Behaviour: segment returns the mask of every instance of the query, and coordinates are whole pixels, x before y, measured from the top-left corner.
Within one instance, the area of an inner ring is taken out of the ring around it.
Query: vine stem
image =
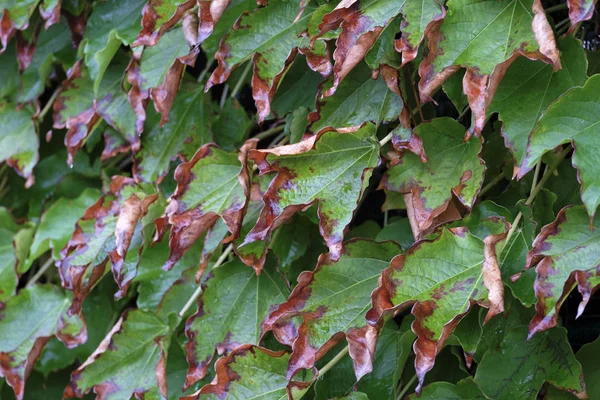
[[[53,263],[53,259],[51,255],[42,266],[34,275],[28,282],[26,285],[26,289],[31,287],[38,281],[40,277],[44,275],[44,274]]]
[[[202,70],[197,79],[198,80],[196,81],[201,83],[203,79],[210,69],[213,64],[213,61],[207,61],[205,68]]]
[[[567,3],[562,3],[564,4],[559,4],[548,8],[544,11],[547,13],[550,13],[567,9],[568,7]]]
[[[406,393],[414,382],[416,381],[417,377],[416,373],[406,384],[400,392],[398,396],[397,395],[396,400],[401,400]]]
[[[478,195],[479,198],[498,183],[504,178],[504,174],[502,171],[500,174],[495,177],[485,186],[481,189]]]
[[[381,147],[388,143],[392,138],[394,133],[390,132],[379,142],[379,146]]]
[[[47,102],[44,107],[40,112],[37,117],[38,121],[41,121],[49,111],[51,109],[54,102],[59,93],[60,93],[61,87],[60,87],[56,89]]]
[[[339,353],[317,372],[320,378],[326,374],[330,369],[336,365],[339,361],[343,359],[346,354],[348,354],[349,350],[349,346],[347,344]]]
[[[285,127],[285,125],[281,125],[274,127],[262,132],[258,133],[254,138],[261,140],[272,136],[283,131]]]
[[[183,318],[185,314],[192,306],[202,292],[202,287],[200,284],[178,314],[179,318]],[[231,243],[223,252],[216,262],[212,268],[214,269],[220,267],[225,261],[233,249],[233,245]]]
[[[233,89],[230,96],[231,98],[235,98],[235,97],[239,92],[252,66],[252,60],[249,60],[236,84]]]

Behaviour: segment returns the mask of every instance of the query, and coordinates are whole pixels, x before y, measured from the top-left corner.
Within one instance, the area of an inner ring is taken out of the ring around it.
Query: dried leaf
[[[257,164],[261,174],[277,172],[263,198],[265,205],[255,226],[246,237],[244,244],[267,240],[275,228],[288,219],[295,213],[307,209],[315,203],[319,204],[319,216],[321,233],[331,252],[331,257],[334,261],[339,257],[344,234],[359,200],[367,184],[373,168],[379,165],[379,145],[374,136],[375,126],[367,124],[355,132],[342,134],[333,130],[295,144],[266,150],[255,150],[250,152],[250,158]]]
[[[331,254],[322,254],[314,271],[305,271],[298,278],[298,282],[288,300],[275,309],[264,322],[263,330],[272,331],[282,343],[292,346],[293,351],[288,369],[288,377],[293,376],[298,370],[313,368],[314,363],[345,337],[348,342],[351,357],[354,361],[354,368],[357,381],[372,370],[372,364],[380,328],[379,321],[365,321],[365,315],[371,304],[371,295],[383,270],[387,268],[391,259],[400,252],[400,247],[392,242],[379,243],[362,239],[346,242],[338,261],[332,260]],[[298,327],[294,320],[297,316],[302,318],[302,322]]]
[[[571,26],[569,29],[569,33],[572,33],[577,25],[582,22],[591,19],[593,15],[597,0],[568,0],[567,2],[569,11],[569,15]]]
[[[401,38],[396,40],[395,47],[397,51],[402,53],[402,64],[409,62],[416,58],[420,44],[422,43],[424,36],[428,35],[429,30],[436,28],[435,22],[445,19],[446,13],[445,9],[441,3],[434,0],[406,0],[402,8],[403,19],[400,27],[402,34]]]
[[[148,0],[142,11],[142,21],[141,19],[142,30],[131,46],[156,46],[163,35],[181,19],[185,12],[194,6],[196,2],[193,0]]]

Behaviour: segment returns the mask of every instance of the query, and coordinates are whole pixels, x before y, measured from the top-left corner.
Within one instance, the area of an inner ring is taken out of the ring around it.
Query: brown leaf
[[[159,15],[157,10],[162,4],[164,0],[149,0],[147,4],[144,7],[142,13],[142,30],[131,47],[144,46],[155,46],[158,42],[161,36],[172,27],[181,19],[185,12],[195,6],[196,0],[186,0],[181,2],[177,7],[174,13],[165,21],[159,26],[157,27],[158,19],[165,19],[165,16]]]
[[[414,239],[420,240],[429,234],[435,231],[436,228],[449,222],[456,221],[462,219],[462,215],[458,208],[463,208],[458,201],[454,198],[443,207],[437,209],[435,214],[424,208],[423,203],[419,195],[414,191],[404,195],[404,200],[406,205],[407,213]]]
[[[597,0],[594,0],[591,2],[584,0],[568,0],[567,2],[569,10],[569,17],[571,22],[571,26],[568,33],[572,33],[578,24],[583,21],[591,19],[593,15],[596,6]]]
[[[490,235],[484,239],[484,260],[482,268],[483,274],[483,280],[484,284],[488,290],[489,310],[484,321],[485,324],[495,315],[504,312],[504,286],[496,252],[496,244],[503,240],[506,236],[508,232],[497,235]]]
[[[199,19],[197,43],[201,43],[212,34],[214,27],[228,6],[231,0],[200,0],[198,12]]]

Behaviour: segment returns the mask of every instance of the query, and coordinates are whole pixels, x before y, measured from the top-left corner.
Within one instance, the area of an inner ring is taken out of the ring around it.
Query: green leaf
[[[510,330],[497,348],[492,348],[486,352],[477,369],[475,377],[475,381],[486,395],[490,398],[501,400],[506,399],[535,399],[544,382],[548,382],[557,387],[567,389],[582,396],[586,395],[581,366],[575,357],[566,339],[566,328],[555,328],[537,335],[527,341],[527,329],[524,325]]]
[[[39,140],[35,125],[32,119],[34,114],[34,110],[28,106],[18,109],[15,104],[3,101],[0,101],[0,124],[3,128],[0,138],[0,162],[6,161],[8,165],[14,168],[17,173],[26,179],[26,187],[32,186],[34,182],[33,169],[39,159],[38,149],[39,147]]]
[[[74,199],[70,199],[61,197],[46,210],[42,215],[30,248],[29,262],[31,263],[50,249],[53,249],[52,257],[56,259],[60,258],[59,252],[68,242],[75,228],[75,224],[78,219],[82,217],[85,210],[95,202],[100,197],[100,193],[97,189],[86,188],[80,196]]]
[[[34,227],[29,223],[18,225],[14,220],[6,208],[0,206],[0,302],[4,302],[14,295],[17,288],[19,277],[28,270],[31,264],[27,264],[27,258],[34,230]]]
[[[96,3],[86,24],[85,33],[81,45],[85,59],[85,63],[88,67],[93,84],[93,93],[98,93],[103,76],[109,64],[121,45],[130,46],[138,35],[142,14],[142,9],[147,0],[132,0],[124,3],[118,0],[108,0]]]
[[[597,270],[597,261],[600,250],[600,237],[596,230],[591,230],[593,225],[597,225],[598,221],[594,219],[592,226],[588,217],[583,206],[564,207],[553,223],[544,227],[533,243],[533,247],[527,257],[526,269],[536,266],[535,294],[538,299],[536,306],[536,315],[530,323],[530,335],[550,328],[556,325],[560,307],[570,292],[577,286],[582,297],[578,310],[577,316],[582,314],[594,290],[600,283],[600,276]]]
[[[470,377],[460,381],[455,385],[445,382],[436,382],[424,387],[420,395],[413,394],[407,399],[414,400],[420,398],[431,399],[460,400],[483,400],[487,399],[472,378]]]
[[[544,63],[530,61],[524,57],[519,58],[512,64],[501,82],[489,107],[488,113],[498,112],[503,124],[502,131],[506,145],[514,154],[516,165],[520,165],[525,155],[529,134],[533,131],[540,117],[552,102],[568,90],[575,86],[582,86],[587,79],[585,53],[580,42],[570,36],[558,42],[561,52],[561,61],[563,68],[557,72],[553,72],[552,66]]]
[[[218,51],[215,57],[219,63],[218,67],[214,70],[207,84],[208,88],[226,81],[234,68],[251,59],[254,63],[253,88],[253,94],[258,112],[258,118],[260,122],[270,115],[271,108],[270,104],[278,85],[279,81],[293,59],[296,49],[300,48],[307,57],[308,62],[312,69],[327,75],[331,69],[325,43],[320,41],[315,43],[313,48],[309,50],[309,40],[301,35],[307,28],[309,20],[316,8],[312,2],[303,6],[303,13],[299,16],[301,0],[281,0],[268,5],[240,18],[232,30],[222,40]],[[261,32],[260,36],[255,34]]]
[[[334,261],[331,253],[322,255],[314,271],[302,273],[298,279],[298,283],[287,301],[276,308],[263,323],[264,331],[272,330],[280,341],[292,347],[293,351],[290,361],[289,374],[313,367],[316,361],[344,337],[340,332],[344,334],[348,342],[357,380],[372,370],[373,355],[376,347],[378,328],[365,320],[365,315],[371,304],[371,293],[376,286],[381,272],[386,269],[391,259],[400,252],[400,248],[392,242],[381,243],[360,239],[347,242],[338,260]],[[295,331],[296,317],[302,317],[302,322],[298,328],[298,338],[290,333]]]
[[[555,69],[561,68],[553,34],[544,13],[541,3],[537,0],[505,0],[499,1],[449,0],[447,14],[441,22],[432,26],[428,33],[429,54],[419,66],[420,81],[419,86],[421,98],[427,101],[448,77],[463,67],[467,68],[463,86],[474,114],[474,131],[478,135],[483,128],[486,118],[486,96],[492,96],[495,85],[502,77],[506,67],[519,55],[526,55],[531,59],[539,59],[553,64]],[[487,94],[490,87],[492,92]]]
[[[406,0],[402,9],[403,19],[401,26],[402,37],[396,43],[395,47],[398,52],[402,52],[402,62],[404,64],[416,58],[420,44],[423,40],[426,30],[433,23],[444,18],[446,14],[442,3],[434,0]]]
[[[332,254],[332,259],[338,259],[345,230],[352,218],[353,213],[371,175],[372,169],[379,164],[379,146],[374,136],[376,128],[370,123],[353,133],[342,134],[334,131],[327,132],[296,144],[272,149],[251,151],[250,157],[258,166],[261,174],[277,173],[263,197],[265,205],[255,226],[246,237],[245,244],[268,239],[273,229],[297,212],[308,209],[312,204],[319,203],[319,216],[321,233]]]
[[[600,396],[600,380],[599,382],[600,367],[598,361],[597,355],[600,350],[600,337],[593,342],[586,344],[580,348],[576,355],[577,359],[582,366],[585,383],[586,391],[590,399]]]
[[[48,340],[54,335],[70,348],[74,347],[86,341],[87,335],[85,325],[80,316],[69,317],[66,313],[71,300],[59,288],[49,285],[39,285],[24,289],[15,297],[8,300],[0,313],[0,374],[6,378],[7,382],[13,389],[18,400],[22,400],[25,388],[25,381]]]
[[[594,116],[600,112],[600,77],[594,76],[587,81],[583,87],[574,88],[556,101],[541,118],[535,130],[531,133],[526,154],[518,174],[519,179],[532,169],[544,153],[563,143],[572,143],[576,149],[572,157],[573,166],[578,169],[578,177],[581,184],[581,197],[590,216],[593,217],[600,201],[600,185],[597,181],[598,171],[594,161],[597,147],[598,121]],[[573,123],[574,119],[578,123]]]
[[[464,70],[460,70],[447,79],[444,83],[442,87],[444,92],[452,102],[456,109],[459,114],[469,105],[467,96],[463,93],[463,81],[465,74]]]
[[[383,273],[380,285],[373,294],[373,307],[367,315],[367,319],[372,323],[378,320],[388,309],[401,310],[412,306],[411,313],[417,317],[411,328],[418,335],[414,346],[416,357],[415,365],[419,383],[417,390],[422,386],[425,375],[433,367],[435,360],[447,337],[475,303],[489,308],[487,320],[503,310],[503,288],[495,254],[495,245],[504,235],[490,236],[483,241],[470,234],[464,227],[451,230],[444,229],[439,237],[431,242],[423,241],[412,247],[407,254],[395,257],[387,270]]]
[[[271,105],[272,110],[279,116],[283,116],[291,112],[297,111],[301,106],[312,111],[315,107],[315,100],[318,94],[319,86],[323,79],[321,75],[316,72],[311,70],[307,65],[304,56],[300,55],[294,59],[292,64],[285,74],[278,88]]]
[[[382,183],[386,189],[404,194],[407,205],[413,212],[416,231],[421,237],[435,227],[436,219],[446,211],[454,197],[468,209],[472,208],[484,178],[485,165],[480,156],[482,145],[479,139],[464,140],[464,127],[450,118],[437,118],[430,122],[421,124],[413,131],[422,139],[424,149],[429,159],[424,164],[419,156],[407,152],[398,163],[386,172]]]
[[[136,310],[125,312],[96,350],[85,363],[72,373],[70,383],[65,390],[64,398],[73,397],[81,398],[92,390],[106,400],[128,399],[134,396],[152,399],[167,398],[166,370],[167,351],[170,344],[170,327],[162,320],[152,313]]]
[[[238,259],[236,259],[212,271],[212,275],[203,286],[203,293],[198,304],[198,311],[186,322],[186,335],[189,339],[187,346],[187,358],[190,365],[186,381],[186,388],[206,375],[207,370],[216,352],[221,355],[226,354],[242,344],[251,344],[258,345],[262,335],[261,324],[274,305],[284,302],[289,294],[287,283],[274,267],[274,260],[267,261],[266,265],[261,272],[260,276],[256,276],[255,272]]]
[[[315,133],[333,129],[345,132],[358,130],[365,122],[372,122],[376,124],[391,122],[399,116],[403,108],[403,102],[399,94],[389,89],[382,74],[376,80],[372,79],[371,72],[365,63],[355,67],[334,94],[319,101],[317,110],[309,115],[310,124],[309,129]],[[324,89],[330,87],[332,81],[327,81]]]
[[[236,99],[228,98],[217,116],[212,118],[211,124],[211,128],[214,133],[214,140],[217,145],[227,151],[233,151],[242,146],[245,140],[247,140],[254,122],[248,115],[246,111]]]
[[[402,63],[401,57],[396,50],[394,46],[395,36],[399,32],[399,28],[401,17],[397,16],[386,25],[371,48],[367,53],[364,60],[369,67],[374,70],[378,69],[383,65],[398,69]]]
[[[280,267],[284,269],[289,268],[293,262],[302,257],[306,252],[311,238],[310,234],[312,223],[309,219],[297,214],[292,221],[282,225],[277,231],[277,233],[274,237],[270,246],[274,254],[278,257]]]
[[[288,397],[288,392],[291,399],[300,399],[312,383],[311,379],[305,379],[307,374],[301,374],[300,381],[294,380],[288,381],[286,374],[287,367],[290,356],[285,352],[277,352],[251,345],[243,345],[238,347],[227,356],[219,359],[215,364],[216,376],[214,381],[193,395],[180,399],[184,400],[225,399],[247,400],[259,398],[279,399]]]
[[[222,225],[216,223],[221,219],[234,239],[239,235],[250,192],[250,179],[246,161],[247,152],[256,146],[256,140],[249,140],[241,149],[239,154],[226,152],[211,144],[204,145],[196,153],[189,162],[180,164],[175,172],[177,188],[166,211],[157,226],[171,224],[170,241],[171,253],[164,267],[167,271],[177,262],[194,242],[204,235],[211,238]],[[200,261],[199,276],[205,268],[209,254]],[[227,233],[223,232],[217,239],[217,244]]]
[[[18,90],[20,78],[19,73],[19,66],[17,62],[16,49],[16,45],[15,41],[11,41],[5,49],[2,57],[0,57],[0,70],[3,71],[3,78],[0,82],[0,99],[8,99],[10,95],[13,100],[13,94]]]
[[[146,182],[161,182],[163,178],[169,171],[170,162],[179,154],[187,159],[191,158],[196,150],[204,144],[212,142],[212,137],[209,99],[204,94],[201,87],[195,82],[189,81],[183,84],[178,92],[174,102],[170,120],[163,126],[159,125],[160,116],[154,112],[146,121],[146,128],[142,140],[141,150],[135,155],[135,172],[137,177]]]
[[[149,0],[142,10],[142,30],[134,41],[133,46],[156,46],[167,30],[174,26],[182,17],[186,11],[195,5],[194,0]]]

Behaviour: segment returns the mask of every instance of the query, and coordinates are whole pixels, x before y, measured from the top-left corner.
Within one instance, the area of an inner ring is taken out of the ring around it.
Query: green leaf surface
[[[457,400],[483,400],[487,399],[472,378],[467,378],[460,381],[455,385],[445,382],[439,382],[433,383],[424,387],[420,395],[413,394],[407,399],[414,400],[419,398],[432,399]]]
[[[28,270],[30,266],[27,262],[28,253],[34,231],[34,227],[29,223],[18,225],[6,208],[0,206],[0,302],[4,302],[14,295],[18,284],[18,280],[22,273]]]
[[[152,399],[166,398],[166,368],[167,353],[170,343],[170,327],[162,320],[152,313],[136,310],[124,312],[125,313],[86,362],[72,373],[70,383],[65,390],[64,398],[73,397],[81,398],[92,390],[106,400],[128,399],[134,396]]]
[[[35,125],[32,119],[35,111],[30,107],[25,107],[18,109],[15,104],[3,101],[0,101],[0,124],[3,128],[0,138],[0,162],[7,162],[16,172],[27,180],[26,187],[30,187],[34,182],[33,169],[39,159],[38,149],[39,147],[39,140]]]
[[[235,99],[228,98],[225,103],[219,114],[213,118],[210,126],[213,132],[214,140],[217,145],[227,151],[233,151],[241,147],[248,138],[253,122],[241,104]]]
[[[377,333],[377,328],[367,323],[364,316],[371,305],[371,293],[376,286],[382,271],[387,268],[390,260],[400,252],[400,247],[391,242],[379,243],[370,240],[358,239],[346,243],[339,260],[333,262],[331,254],[321,256],[315,270],[311,272],[304,272],[299,276],[297,285],[286,302],[278,306],[265,321],[263,326],[265,330],[273,330],[277,337],[293,349],[289,370],[290,375],[302,368],[311,368],[320,357],[343,338],[342,332],[348,341],[357,379],[371,371],[372,357],[375,352],[376,340],[370,339]],[[298,338],[290,337],[290,332],[294,331],[296,317],[302,317],[302,322],[298,329]]]
[[[524,400],[536,398],[544,382],[548,382],[557,387],[564,388],[580,394],[585,393],[581,366],[575,357],[566,339],[566,328],[555,328],[537,335],[527,341],[527,329],[524,325],[508,331],[498,348],[493,348],[486,352],[477,369],[475,381],[487,396],[498,400],[519,398]]]
[[[396,47],[397,51],[402,52],[403,64],[416,58],[419,46],[423,40],[426,30],[432,23],[445,17],[443,4],[434,0],[406,0],[402,10],[403,20],[401,26],[402,37],[397,42]]]
[[[14,391],[18,400],[23,399],[25,388],[25,380],[42,351],[47,341],[55,335],[69,347],[74,347],[86,341],[87,333],[83,320],[78,316],[68,317],[66,312],[70,304],[70,299],[59,288],[49,285],[40,285],[24,289],[16,296],[7,301],[0,314],[0,371]]]
[[[573,87],[583,85],[587,79],[585,54],[581,42],[569,36],[559,42],[561,54],[562,69],[554,73],[551,65],[539,62],[534,62],[523,57],[516,60],[510,67],[502,80],[488,109],[489,113],[498,112],[503,124],[502,131],[506,146],[514,153],[516,165],[520,165],[525,155],[529,135],[534,129],[540,117],[557,98]]]

